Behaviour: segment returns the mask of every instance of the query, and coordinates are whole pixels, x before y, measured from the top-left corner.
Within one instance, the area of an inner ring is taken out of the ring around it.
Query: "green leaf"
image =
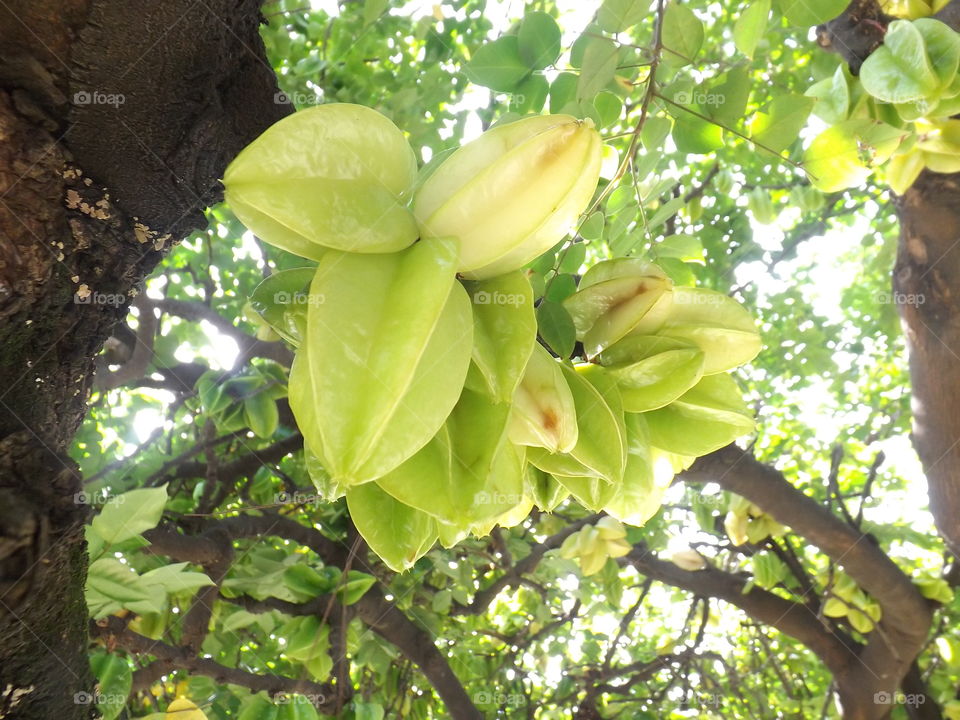
[[[521,55],[519,39],[514,35],[506,35],[477,49],[465,69],[468,78],[474,83],[488,87],[498,92],[513,92],[531,71]]]
[[[920,100],[934,93],[939,85],[938,78],[928,56],[924,38],[916,24],[908,21],[893,21],[888,28],[882,44],[864,62],[860,71],[860,79],[865,90],[874,97],[888,103],[904,103]]]
[[[171,594],[213,585],[213,581],[203,572],[192,571],[187,569],[188,563],[182,562],[160,567],[149,571],[140,576],[140,582],[145,586],[149,587],[155,592],[160,593]]]
[[[607,91],[602,91],[595,96],[593,103],[599,116],[601,127],[612,125],[619,119],[622,110],[623,104],[619,96]]]
[[[600,37],[592,37],[585,47],[581,72],[577,88],[577,98],[582,101],[591,101],[597,93],[613,81],[618,64],[619,54],[619,48],[611,39]]]
[[[605,220],[604,215],[602,211],[595,211],[581,225],[579,231],[580,236],[586,240],[597,240],[602,237]],[[583,243],[578,243],[578,245],[583,245]]]
[[[97,710],[102,716],[104,720],[112,720],[120,715],[125,706],[132,687],[132,673],[128,660],[109,653],[96,653],[90,657],[91,669],[97,678]]]
[[[562,304],[545,300],[540,303],[536,315],[540,336],[560,358],[568,358],[572,355],[576,339],[576,332],[573,321],[569,313]]]
[[[707,154],[724,146],[722,128],[715,123],[703,119],[681,109],[675,108],[675,123],[672,130],[672,136],[679,152],[694,154]]]
[[[840,15],[849,4],[848,0],[779,0],[780,10],[792,25],[804,27],[811,27],[828,21]]]
[[[804,126],[815,102],[812,98],[796,95],[782,95],[774,98],[763,112],[757,112],[751,123],[751,139],[765,148],[775,153],[780,153],[792,144],[798,137],[800,131]]]
[[[864,118],[855,118],[829,128],[815,138],[807,149],[804,156],[804,167],[810,175],[812,184],[822,192],[834,192],[858,185],[867,179],[875,168],[889,159],[907,133],[884,123]]]
[[[554,18],[546,13],[533,11],[526,13],[520,25],[517,36],[520,58],[531,70],[541,70],[553,64],[559,56],[561,48],[561,31]]]
[[[646,17],[650,4],[650,0],[604,0],[599,10],[597,19],[601,29],[606,32],[614,34],[626,31]]]
[[[139,614],[163,611],[166,603],[165,596],[157,594],[151,586],[142,582],[134,570],[113,557],[105,557],[95,561],[89,566],[85,593],[89,612],[93,618],[105,617],[122,609],[126,609]]]
[[[837,124],[846,120],[850,111],[850,93],[845,66],[840,65],[833,75],[816,83],[807,90],[805,94],[816,101],[812,111],[817,116],[829,124]]]
[[[738,50],[749,58],[753,59],[756,48],[766,29],[771,6],[771,0],[755,0],[746,7],[736,21],[733,32],[735,45]]]
[[[341,597],[341,602],[345,605],[351,605],[360,600],[363,596],[372,586],[376,584],[376,578],[368,573],[352,570],[347,573],[347,581],[337,588],[337,594]]]
[[[378,20],[389,8],[390,3],[389,0],[363,0],[363,23],[364,27],[370,26]]]
[[[429,550],[436,540],[438,532],[436,520],[426,513],[411,507],[397,500],[374,483],[367,483],[346,489],[347,505],[352,519],[361,535],[373,551],[395,572],[402,572],[408,569]]]
[[[557,114],[569,103],[575,101],[576,97],[578,81],[578,76],[572,73],[560,73],[550,86],[550,113]]]
[[[704,28],[701,22],[690,8],[674,0],[667,6],[664,16],[661,37],[664,47],[671,52],[667,56],[673,55],[670,61],[677,60],[685,64],[692,62],[701,49],[704,39]]]
[[[518,86],[516,90],[511,96],[510,109],[521,115],[532,113],[540,113],[548,96],[549,84],[545,77],[541,75],[531,75]]]
[[[306,316],[309,285],[315,273],[315,267],[304,267],[275,272],[259,284],[250,297],[250,301],[255,311],[283,338],[295,346],[299,346],[306,331]],[[205,407],[209,406],[204,402]]]
[[[384,716],[384,709],[382,705],[378,703],[358,702],[354,702],[354,710],[355,720],[383,720]]]
[[[699,238],[693,235],[672,235],[664,238],[653,246],[653,253],[658,257],[674,257],[686,262],[695,262],[703,264],[703,245]]]
[[[243,705],[238,716],[238,720],[276,720],[279,708],[263,696],[258,694],[252,697],[247,701]]]
[[[279,412],[276,403],[269,393],[262,391],[244,400],[244,415],[247,426],[257,437],[266,439],[272,437],[279,425]]]
[[[709,101],[706,108],[707,113],[711,118],[725,126],[732,128],[737,126],[743,117],[752,87],[749,72],[744,68],[735,68],[719,78],[723,81],[711,87],[705,99]]]
[[[120,543],[157,526],[162,516],[164,507],[168,499],[167,485],[159,487],[133,490],[112,498],[106,503],[98,516],[94,518],[91,527],[92,531],[107,544]]]
[[[330,579],[319,573],[313,568],[301,562],[286,568],[283,572],[283,581],[291,590],[307,599],[329,593],[333,588],[333,584]]]

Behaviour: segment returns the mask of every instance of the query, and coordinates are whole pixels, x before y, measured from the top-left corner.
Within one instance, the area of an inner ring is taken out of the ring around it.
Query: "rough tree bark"
[[[75,702],[74,694],[92,689],[86,658],[87,629],[83,592],[86,562],[82,526],[87,510],[73,498],[80,489],[78,473],[65,452],[84,415],[97,353],[142,281],[170,245],[205,222],[202,210],[219,199],[218,179],[226,164],[243,146],[289,110],[274,100],[277,89],[258,34],[260,17],[258,0],[176,0],[147,4],[125,0],[5,0],[0,7],[0,555],[0,718],[35,719],[92,717],[93,707]]]

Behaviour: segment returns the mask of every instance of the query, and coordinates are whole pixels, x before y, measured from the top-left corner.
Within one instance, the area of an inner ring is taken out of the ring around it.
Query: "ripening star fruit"
[[[428,443],[439,431],[459,399],[470,361],[473,333],[470,301],[462,285],[455,281],[456,240],[435,239],[418,243],[402,252],[378,255],[329,251],[319,263],[307,299],[307,337],[301,346],[290,378],[291,405],[307,444],[321,460],[334,482],[349,486],[372,481],[393,470]]]
[[[411,189],[417,174],[416,156],[401,131],[387,118],[371,108],[350,104],[327,104],[299,111],[277,122],[244,149],[227,168],[224,179],[226,201],[244,225],[262,240],[292,253],[318,260],[327,248],[360,253],[385,253],[401,250],[416,241],[419,231],[403,196]]]
[[[547,448],[550,453],[567,453],[577,444],[579,434],[574,399],[560,363],[555,360],[543,346],[536,344],[514,396],[509,428],[509,438],[514,444]]]
[[[762,341],[753,318],[747,309],[731,297],[713,290],[678,286],[673,290],[671,310],[655,334],[695,343],[704,354],[703,375],[710,375],[727,371],[751,361],[762,349]],[[648,334],[636,328],[631,334]]]
[[[578,291],[564,300],[564,305],[574,321],[577,339],[583,343],[588,358],[592,358],[630,333],[653,334],[663,324],[671,310],[673,283],[659,267],[651,263],[633,258],[621,258],[601,262],[590,268],[581,279]]]
[[[601,139],[592,122],[565,115],[551,115],[526,118],[493,128],[457,150],[428,177],[414,194],[413,209],[423,238],[453,236],[460,240],[461,249],[458,270],[467,279],[485,279],[519,269],[559,242],[567,234],[590,201],[598,183],[601,164]]]

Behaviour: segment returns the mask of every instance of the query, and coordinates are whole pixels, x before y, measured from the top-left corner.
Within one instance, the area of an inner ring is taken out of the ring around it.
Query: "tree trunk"
[[[204,222],[203,209],[221,197],[218,180],[230,158],[288,109],[274,102],[277,87],[258,35],[259,3],[254,0],[175,0],[149,4],[130,0],[8,0],[0,8],[0,564],[0,717],[49,720],[93,717],[93,707],[85,701],[93,685],[87,662],[86,610],[83,598],[86,560],[82,529],[88,507],[77,499],[81,480],[66,451],[85,413],[97,353],[165,249]]]
[[[930,507],[940,532],[955,555],[960,557],[960,401],[960,289],[956,286],[960,273],[960,174],[944,175],[925,171],[898,202],[901,234],[894,276],[894,289],[909,347],[914,421],[913,442],[922,462],[928,483]]]

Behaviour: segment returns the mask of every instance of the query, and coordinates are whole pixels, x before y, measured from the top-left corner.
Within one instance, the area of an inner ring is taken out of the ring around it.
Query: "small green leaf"
[[[755,0],[743,10],[736,22],[734,28],[734,44],[740,52],[752,59],[757,46],[765,31],[771,7],[771,0]]]
[[[341,598],[343,605],[351,605],[360,600],[363,596],[376,582],[376,578],[369,574],[358,571],[351,570],[347,575],[347,581],[337,589],[337,593]]]
[[[647,14],[650,4],[650,0],[605,0],[598,11],[598,23],[603,31],[614,34],[625,31],[640,22]]]
[[[540,336],[560,358],[568,358],[572,355],[576,339],[576,333],[572,318],[562,304],[544,300],[537,309],[537,318]]]
[[[107,544],[123,542],[157,526],[161,518],[164,507],[168,499],[166,485],[156,488],[148,488],[133,490],[110,499],[104,506],[99,515],[93,519],[91,529]]]
[[[527,12],[520,25],[517,37],[519,46],[519,53],[522,60],[530,69],[541,70],[553,64],[559,56],[561,48],[561,31],[554,18],[544,12]]]
[[[600,118],[600,126],[605,127],[613,124],[619,119],[623,104],[619,96],[607,91],[601,91],[594,99],[593,103]]]
[[[703,263],[703,245],[699,238],[693,235],[674,235],[663,238],[659,243],[654,245],[653,250],[657,257],[674,257],[686,262],[694,262]]]
[[[780,153],[788,147],[796,140],[805,124],[815,102],[812,98],[796,95],[782,95],[774,98],[763,112],[757,112],[751,123],[751,139],[775,153]]]
[[[364,0],[363,15],[363,21],[364,27],[371,25],[377,21],[389,8],[389,0]]]
[[[102,716],[103,720],[112,720],[121,714],[125,706],[132,687],[132,672],[129,664],[126,659],[107,653],[98,653],[91,656],[90,661],[92,670],[97,679],[97,710]]]
[[[677,148],[681,152],[693,154],[706,154],[723,147],[723,137],[722,128],[718,125],[678,108],[673,108],[676,112],[672,135]]]
[[[538,113],[542,110],[547,98],[549,90],[549,83],[543,75],[531,75],[519,85],[511,95],[510,110],[521,115],[532,113]]]
[[[889,25],[883,43],[862,63],[860,78],[864,88],[873,97],[889,103],[905,103],[926,99],[937,91],[940,85],[940,80],[929,57],[924,37],[916,23],[905,21],[894,21]],[[956,60],[954,60],[951,77],[956,74]],[[956,58],[956,40],[951,54]],[[951,35],[957,35],[950,30]]]
[[[526,77],[530,73],[530,69],[521,56],[518,37],[514,35],[507,35],[478,48],[465,68],[468,78],[474,83],[488,87],[498,92],[513,92]]]
[[[577,89],[577,99],[582,100],[592,100],[596,94],[610,83],[614,78],[619,56],[619,48],[612,40],[602,37],[593,37],[586,45],[584,52],[582,67]]]
[[[576,94],[578,82],[578,76],[572,73],[560,73],[551,85],[549,94],[550,100],[550,109],[551,113],[556,114],[560,112],[563,107],[576,99]]]
[[[837,124],[846,120],[850,110],[850,92],[844,65],[840,65],[832,76],[816,83],[807,90],[805,94],[816,101],[812,111],[815,115],[830,124]]]
[[[779,0],[780,10],[792,25],[804,27],[811,27],[828,21],[840,15],[849,3],[848,0]]]
[[[663,25],[661,36],[664,47],[673,55],[674,59],[686,64],[692,62],[700,50],[704,39],[704,28],[701,22],[690,8],[685,5],[680,5],[675,0],[668,5],[664,14]]]

